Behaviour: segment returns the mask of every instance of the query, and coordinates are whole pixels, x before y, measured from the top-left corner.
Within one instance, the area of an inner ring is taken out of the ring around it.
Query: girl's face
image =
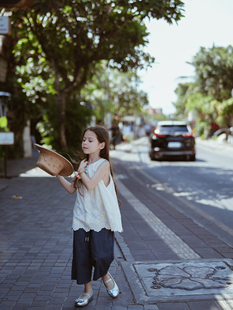
[[[84,135],[82,143],[82,149],[85,155],[86,154],[92,154],[97,152],[99,153],[101,149],[103,149],[105,145],[105,143],[104,142],[100,143],[97,138],[96,134],[93,131],[87,130]]]

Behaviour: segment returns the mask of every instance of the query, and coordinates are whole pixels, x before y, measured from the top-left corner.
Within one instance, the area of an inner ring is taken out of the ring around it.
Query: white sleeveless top
[[[72,227],[74,231],[82,228],[86,231],[92,230],[99,231],[104,228],[114,231],[122,232],[123,231],[122,227],[121,216],[113,180],[110,174],[110,184],[106,187],[102,179],[93,189],[88,191],[84,185],[83,185],[81,189],[82,197],[77,189],[77,196],[74,207],[73,214],[73,223]],[[91,179],[101,163],[102,163],[106,160],[102,158],[94,163],[87,166],[87,175]]]

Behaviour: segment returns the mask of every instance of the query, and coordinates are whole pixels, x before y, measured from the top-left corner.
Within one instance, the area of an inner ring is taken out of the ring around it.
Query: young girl
[[[121,218],[112,169],[109,159],[109,135],[107,130],[101,126],[94,126],[86,129],[83,134],[82,147],[83,152],[87,157],[81,161],[78,169],[78,173],[71,183],[57,174],[58,179],[65,189],[71,194],[75,192],[78,186],[77,196],[73,212],[73,250],[72,273],[72,279],[77,281],[77,284],[85,284],[84,294],[75,300],[75,305],[80,307],[85,306],[93,299],[93,295],[91,283],[92,268],[94,267],[93,281],[97,281],[101,276],[109,295],[114,298],[118,296],[119,292],[119,288],[108,271],[110,265],[114,258],[114,231],[122,232],[122,227]]]

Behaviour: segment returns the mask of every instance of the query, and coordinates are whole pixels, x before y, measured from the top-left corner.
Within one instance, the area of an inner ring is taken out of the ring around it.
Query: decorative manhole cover
[[[201,266],[195,266],[179,267],[167,266],[155,272],[155,274],[152,288],[156,287],[157,288],[164,287],[177,289],[194,290],[204,288],[208,289],[215,288],[225,288],[227,285],[228,277],[223,278],[225,279],[220,278],[220,274],[219,274],[218,270],[223,270],[227,268],[225,267],[218,268],[220,266],[213,268]]]
[[[214,260],[195,260],[176,262],[167,262],[155,264],[153,263],[134,263],[133,266],[148,297],[154,297],[158,296],[160,298],[163,296],[168,297],[189,295],[204,295],[227,294],[233,294],[233,275],[232,260],[226,260],[219,261],[221,260],[212,261]]]

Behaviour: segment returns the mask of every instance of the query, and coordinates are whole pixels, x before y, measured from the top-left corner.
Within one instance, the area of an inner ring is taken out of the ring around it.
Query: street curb
[[[134,260],[134,259],[127,244],[125,242],[123,238],[118,231],[117,233],[116,231],[115,235],[115,239],[118,246],[122,254],[124,259],[129,262],[133,262]]]

